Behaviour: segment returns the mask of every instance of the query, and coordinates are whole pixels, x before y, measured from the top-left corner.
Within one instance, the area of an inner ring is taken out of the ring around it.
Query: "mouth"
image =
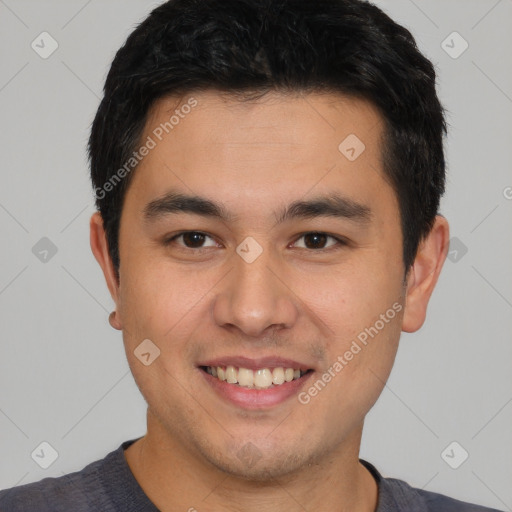
[[[260,390],[274,388],[300,379],[314,370],[288,367],[281,366],[272,368],[267,367],[254,370],[249,368],[239,367],[231,365],[225,366],[200,366],[201,370],[222,382],[241,387]]]
[[[223,360],[204,361],[199,364],[198,369],[208,387],[219,397],[233,406],[247,410],[266,410],[279,405],[297,395],[314,373],[314,369],[296,361],[272,357],[256,359],[249,359],[242,357],[230,357]]]

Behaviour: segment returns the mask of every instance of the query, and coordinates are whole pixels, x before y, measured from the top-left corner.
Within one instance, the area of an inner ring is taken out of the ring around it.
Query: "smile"
[[[253,389],[266,389],[275,387],[299,379],[312,370],[305,370],[283,367],[267,368],[263,368],[255,370],[241,367],[236,367],[232,365],[226,366],[204,366],[200,368],[213,377],[221,381],[238,386]]]

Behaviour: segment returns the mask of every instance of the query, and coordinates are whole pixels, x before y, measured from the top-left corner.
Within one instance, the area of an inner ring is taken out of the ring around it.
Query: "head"
[[[401,331],[417,331],[425,319],[426,308],[446,255],[448,226],[438,212],[445,179],[443,149],[444,117],[436,92],[434,67],[418,50],[411,34],[373,5],[359,1],[174,0],[160,5],[140,24],[117,53],[105,83],[104,96],[92,125],[89,152],[98,213],[91,219],[91,247],[101,265],[117,309],[115,325],[122,330],[128,359],[137,384],[147,401],[152,424],[195,458],[236,475],[254,478],[289,473],[338,450],[345,440],[356,447],[365,415],[377,399],[392,367]],[[284,362],[308,372],[297,381],[297,393],[276,404],[241,405],[222,397],[204,368],[239,361],[235,366],[281,367]],[[148,338],[160,354],[147,366],[136,357],[137,347]],[[249,441],[259,455],[250,466],[241,454]]]

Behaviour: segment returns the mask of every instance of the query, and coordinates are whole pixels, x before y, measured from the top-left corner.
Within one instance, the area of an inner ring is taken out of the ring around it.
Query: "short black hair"
[[[105,82],[104,95],[92,124],[88,148],[97,207],[103,219],[110,253],[116,274],[119,279],[119,259],[118,236],[123,200],[134,172],[117,174],[139,146],[150,107],[160,98],[208,90],[230,93],[239,99],[269,92],[316,92],[339,93],[371,102],[381,114],[385,125],[382,147],[382,159],[385,177],[395,191],[399,204],[403,242],[403,262],[406,273],[414,261],[419,244],[431,230],[445,186],[445,167],[443,140],[446,130],[444,112],[436,93],[436,75],[433,65],[419,50],[411,33],[369,2],[357,0],[169,0],[156,8],[139,24],[116,54]]]

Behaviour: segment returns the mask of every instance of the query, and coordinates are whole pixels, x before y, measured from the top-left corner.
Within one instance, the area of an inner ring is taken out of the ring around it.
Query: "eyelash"
[[[317,249],[299,248],[312,252],[329,252],[333,250],[338,250],[342,247],[348,245],[348,242],[343,238],[323,232],[317,231],[304,232],[296,239],[294,243],[308,235],[321,235],[336,241],[338,243],[330,247]],[[203,235],[214,240],[211,236],[206,233],[199,231],[182,231],[163,241],[165,246],[170,246],[177,239],[186,234],[196,234]],[[199,253],[205,252],[209,249],[204,247],[194,248],[183,246],[179,248],[185,251],[193,251]]]

